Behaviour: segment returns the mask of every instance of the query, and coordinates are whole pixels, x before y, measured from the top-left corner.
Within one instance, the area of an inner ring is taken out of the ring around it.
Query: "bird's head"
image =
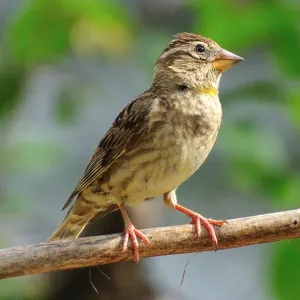
[[[196,34],[186,33],[181,33],[176,35],[174,39],[167,46],[160,56],[156,64],[153,83],[159,86],[169,89],[173,86],[184,87],[192,89],[207,89],[211,88],[218,89],[221,74],[235,64],[243,60],[242,58],[220,47],[217,43],[210,39]]]

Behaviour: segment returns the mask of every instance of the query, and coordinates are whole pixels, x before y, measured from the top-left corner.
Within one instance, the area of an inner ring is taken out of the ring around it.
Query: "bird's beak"
[[[213,62],[213,64],[214,68],[222,72],[228,69],[237,63],[243,60],[243,58],[228,51],[224,49],[222,49],[219,53],[217,57]]]

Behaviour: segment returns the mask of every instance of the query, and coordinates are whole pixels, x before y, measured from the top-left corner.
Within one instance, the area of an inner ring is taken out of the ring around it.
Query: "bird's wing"
[[[83,176],[72,193],[71,194],[63,208],[63,210],[68,206],[69,206],[73,198],[87,187],[95,180],[101,176],[116,160],[124,154],[136,149],[145,136],[150,132],[154,122],[149,122],[151,114],[151,109],[155,96],[149,91],[147,91],[127,105],[119,114],[116,119],[99,144],[96,150],[92,156]]]

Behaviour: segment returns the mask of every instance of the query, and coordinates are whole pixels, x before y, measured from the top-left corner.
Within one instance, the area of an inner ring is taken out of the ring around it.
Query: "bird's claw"
[[[217,251],[218,245],[218,243],[214,228],[212,225],[221,226],[226,223],[228,223],[227,221],[223,220],[216,220],[205,218],[199,214],[196,214],[190,218],[192,219],[190,223],[195,225],[196,237],[198,238],[200,237],[201,229],[201,223],[207,229],[212,241],[213,246],[215,251]]]
[[[136,262],[138,263],[139,259],[139,253],[138,249],[139,247],[139,243],[137,237],[138,237],[146,243],[144,244],[150,245],[150,242],[148,238],[140,231],[135,228],[133,224],[128,224],[130,225],[127,225],[124,231],[125,235],[124,234],[123,246],[122,248],[123,252],[127,251],[128,246],[128,242],[129,238],[130,237],[133,247],[134,255],[133,257]]]

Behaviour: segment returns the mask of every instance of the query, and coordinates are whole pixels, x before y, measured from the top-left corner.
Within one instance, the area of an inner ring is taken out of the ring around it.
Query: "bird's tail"
[[[111,212],[119,208],[114,205],[107,207],[92,206],[90,202],[85,201],[85,200],[81,194],[76,201],[67,214],[64,220],[54,233],[49,237],[47,241],[59,240],[66,239],[66,240],[71,239],[76,239],[80,234],[88,223],[93,219],[99,215],[102,217]]]

